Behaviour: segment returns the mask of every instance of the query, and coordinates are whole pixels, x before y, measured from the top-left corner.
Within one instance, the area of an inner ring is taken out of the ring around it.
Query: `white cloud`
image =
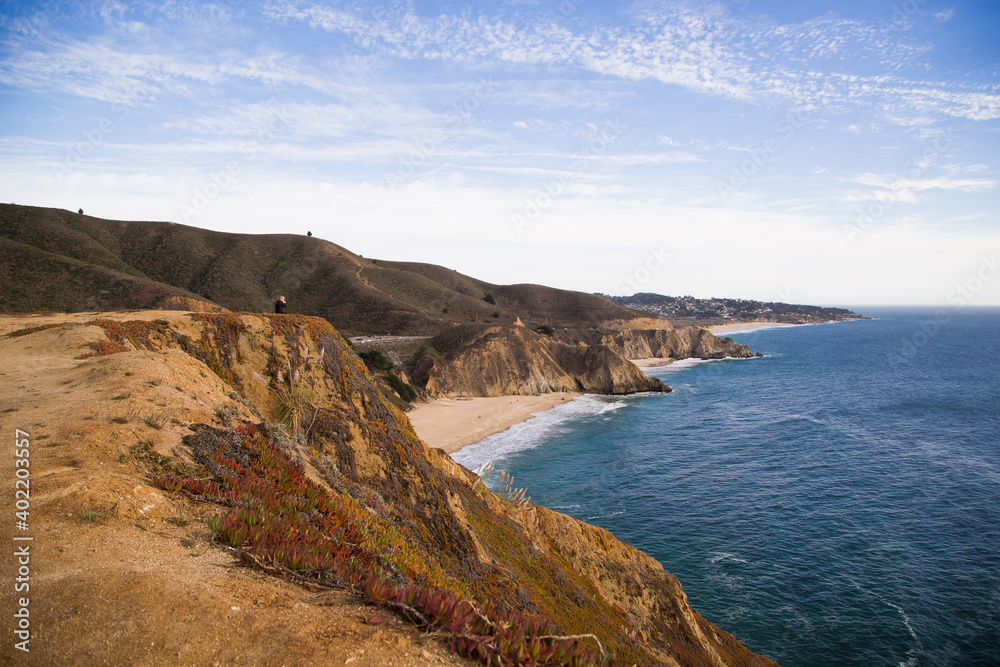
[[[945,22],[953,18],[956,14],[956,8],[953,7],[948,9],[940,11],[934,14],[934,18],[936,22],[941,23]]]
[[[439,262],[497,282],[529,281],[608,292],[649,244],[668,241],[678,261],[648,286],[653,290],[769,298],[788,286],[806,301],[844,299],[912,302],[934,292],[948,271],[960,271],[963,253],[987,246],[996,208],[995,122],[1000,116],[998,87],[959,76],[944,82],[921,80],[920,67],[929,54],[919,32],[878,30],[876,25],[831,16],[788,25],[734,18],[722,4],[669,9],[657,2],[633,21],[590,28],[582,15],[568,22],[524,6],[496,17],[473,7],[454,15],[418,16],[409,3],[384,15],[364,4],[276,2],[269,5],[270,25],[252,24],[236,2],[211,8],[182,0],[164,5],[107,5],[106,32],[61,34],[55,29],[17,32],[0,51],[0,83],[36,106],[22,118],[15,103],[0,114],[13,128],[0,135],[0,178],[10,199],[128,219],[180,219],[180,206],[233,159],[239,173],[191,223],[231,231],[275,232],[275,221],[305,220],[313,232],[368,255]],[[840,224],[885,195],[920,204],[887,211],[855,246],[846,246]],[[723,203],[716,184],[759,152],[767,139],[781,140],[779,149],[745,169],[746,181]],[[123,100],[133,113],[93,146],[83,136]],[[553,199],[521,235],[510,219],[541,193]],[[590,142],[618,117],[626,129],[597,151]],[[77,148],[86,153],[60,181],[52,169]],[[216,49],[201,11],[219,13],[222,34]],[[796,111],[809,120],[788,136],[775,125]],[[936,267],[926,276],[913,276],[909,265],[927,265],[930,256]],[[346,59],[338,47],[347,40],[364,53]],[[198,17],[192,41],[179,26]],[[483,79],[491,77],[488,96],[476,92]],[[471,108],[459,118],[453,109],[471,99]],[[408,175],[389,186],[388,177],[405,169]],[[492,253],[495,242],[519,254]],[[543,188],[563,177],[555,196]]]
[[[909,178],[896,175],[881,175],[870,173],[863,173],[854,177],[853,182],[876,188],[874,192],[867,194],[852,193],[847,196],[847,201],[863,202],[868,201],[895,201],[907,203],[918,203],[917,193],[933,190],[943,190],[969,193],[985,191],[996,187],[996,181],[987,179],[959,178],[949,175],[930,178]]]
[[[553,21],[538,19],[528,27],[485,15],[421,17],[410,12],[370,19],[344,9],[288,2],[275,7],[272,14],[286,20],[302,20],[317,28],[347,34],[401,58],[458,62],[476,65],[503,63],[577,68],[630,81],[655,80],[711,95],[758,103],[805,104],[835,110],[862,104],[875,104],[907,117],[927,111],[976,120],[1000,119],[1000,95],[972,90],[953,83],[908,81],[884,74],[845,74],[841,70],[847,62],[898,71],[914,65],[931,48],[896,34],[887,34],[875,24],[826,16],[795,25],[754,25],[713,9],[699,10],[674,6],[668,11],[642,13],[643,23],[626,27],[612,27],[576,33]]]

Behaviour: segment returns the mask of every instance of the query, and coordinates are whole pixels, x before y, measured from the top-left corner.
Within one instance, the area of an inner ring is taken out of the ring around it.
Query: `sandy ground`
[[[418,406],[407,414],[418,436],[428,445],[452,453],[467,445],[477,442],[495,433],[501,432],[518,423],[528,420],[536,413],[546,410],[580,395],[567,393],[555,393],[538,396],[515,396],[439,399]]]
[[[668,365],[677,360],[669,357],[654,357],[652,358],[647,358],[631,359],[632,363],[640,367],[659,367]]]
[[[149,321],[160,318],[174,318],[180,315],[198,315],[203,313],[186,313],[174,310],[121,310],[105,312],[52,313],[9,314],[0,315],[0,335],[26,328],[54,324],[82,324],[97,319],[108,319],[120,321],[126,321],[139,319]]]
[[[713,325],[707,327],[712,333],[717,335],[731,333],[737,331],[744,331],[763,328],[773,328],[795,326],[799,326],[794,324],[787,324],[771,322],[736,322],[727,324]]]

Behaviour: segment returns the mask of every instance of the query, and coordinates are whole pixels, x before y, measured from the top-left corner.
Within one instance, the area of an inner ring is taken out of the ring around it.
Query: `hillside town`
[[[677,297],[651,293],[639,293],[629,296],[614,296],[599,294],[620,306],[644,311],[673,320],[689,320],[713,322],[762,321],[797,322],[810,322],[864,318],[859,314],[846,309],[774,302],[766,302],[744,299],[716,298],[701,299],[688,295]]]

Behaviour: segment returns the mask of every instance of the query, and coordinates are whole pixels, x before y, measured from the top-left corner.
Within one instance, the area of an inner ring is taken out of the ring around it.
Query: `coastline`
[[[438,448],[450,454],[466,446],[532,418],[536,414],[583,395],[579,393],[550,393],[536,396],[513,395],[493,397],[455,398],[436,399],[427,403],[419,404],[407,414],[416,433],[428,446]]]
[[[653,357],[649,358],[645,358],[629,359],[632,363],[641,368],[654,367],[662,367],[674,363],[677,359],[670,357]]]
[[[428,446],[441,449],[450,455],[463,448],[532,418],[537,414],[582,395],[578,393],[550,393],[536,396],[522,395],[512,395],[492,397],[444,398],[417,404],[407,415],[416,433]],[[792,326],[796,325],[771,322],[745,322],[714,325],[707,327],[714,335],[764,328]],[[632,363],[641,368],[652,368],[665,366],[675,362],[675,358],[648,358],[630,359]]]
[[[780,328],[798,326],[802,325],[794,323],[764,322],[757,322],[734,322],[725,324],[711,325],[706,328],[712,333],[717,335],[722,334],[740,333],[757,329],[768,328]]]

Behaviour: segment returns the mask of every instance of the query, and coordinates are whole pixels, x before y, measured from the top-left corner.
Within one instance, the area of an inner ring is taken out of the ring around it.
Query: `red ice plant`
[[[252,461],[248,467],[217,452],[211,456],[223,472],[217,481],[164,475],[153,479],[160,488],[227,505],[229,510],[207,522],[210,528],[246,562],[315,586],[348,588],[363,596],[368,603],[392,610],[428,631],[446,639],[453,652],[492,665],[579,665],[616,664],[593,635],[560,636],[551,621],[518,611],[499,609],[461,597],[462,585],[446,576],[440,568],[417,555],[393,526],[379,525],[356,501],[320,486],[306,477],[298,465],[251,424],[238,428]],[[587,638],[597,644],[598,651],[579,643]]]

